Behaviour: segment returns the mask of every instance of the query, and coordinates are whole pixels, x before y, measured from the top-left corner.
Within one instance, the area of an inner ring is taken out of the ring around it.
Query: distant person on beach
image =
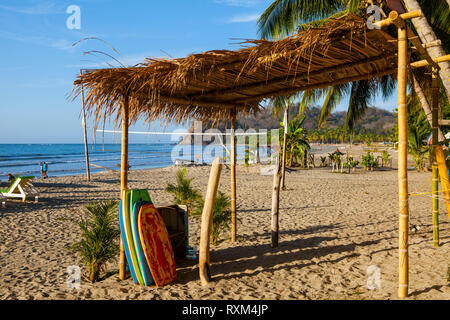
[[[16,178],[10,173],[8,175],[8,180],[11,184],[14,183],[14,182]]]
[[[10,184],[8,188],[12,186],[14,183],[16,179],[15,176],[10,173],[8,175],[8,180]]]
[[[47,178],[47,176],[48,166],[46,162],[41,162],[40,167],[41,165],[41,175],[43,178]]]

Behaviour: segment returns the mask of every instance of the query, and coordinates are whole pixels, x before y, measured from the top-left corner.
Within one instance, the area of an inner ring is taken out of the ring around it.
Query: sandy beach
[[[36,179],[34,184],[40,191],[39,203],[14,201],[8,201],[6,208],[0,208],[0,299],[397,299],[398,263],[398,207],[397,172],[396,168],[366,172],[360,167],[352,174],[332,173],[330,168],[300,169],[286,174],[287,190],[280,193],[280,247],[271,249],[270,236],[272,177],[260,175],[260,166],[256,165],[249,168],[239,165],[237,171],[237,207],[239,220],[237,243],[231,243],[229,231],[217,246],[212,246],[211,256],[213,281],[210,285],[201,287],[196,261],[184,260],[177,264],[178,281],[161,288],[136,286],[131,279],[120,281],[118,275],[118,261],[108,264],[106,277],[95,285],[82,280],[80,290],[66,288],[67,266],[81,265],[79,257],[65,248],[79,240],[79,229],[66,219],[81,216],[85,204],[98,200],[119,198],[120,183],[119,172],[96,173],[89,184],[84,176],[52,177],[45,180]],[[432,242],[431,194],[410,197],[410,226],[419,226],[419,230],[410,232],[410,299],[450,299],[450,289],[446,272],[450,266],[450,222],[442,199],[440,203],[440,224],[441,246],[435,249]],[[176,165],[167,168],[131,171],[129,175],[129,188],[147,188],[156,206],[172,204],[172,196],[164,191],[167,183],[175,181]],[[431,173],[409,170],[409,192],[431,192]],[[194,177],[193,185],[205,194],[210,166],[188,168],[188,177]],[[381,272],[381,289],[371,290],[367,288],[367,267],[377,265]],[[190,219],[190,243],[198,246],[200,231],[200,220]],[[223,167],[219,190],[230,193],[230,170]],[[359,159],[362,149],[354,146],[350,151]],[[394,168],[396,164],[396,153],[392,153]]]

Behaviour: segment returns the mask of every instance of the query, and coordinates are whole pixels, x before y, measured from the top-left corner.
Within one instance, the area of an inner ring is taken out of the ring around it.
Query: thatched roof
[[[313,28],[293,36],[278,41],[256,40],[249,40],[242,43],[243,48],[235,51],[223,50],[210,51],[178,59],[159,59],[147,58],[142,64],[127,68],[106,68],[85,73],[79,76],[75,83],[74,95],[78,96],[82,85],[86,93],[86,109],[98,119],[103,115],[120,117],[120,104],[126,94],[130,98],[130,120],[135,121],[139,116],[150,121],[159,117],[171,121],[181,122],[191,118],[203,120],[216,120],[229,118],[231,110],[236,108],[238,112],[257,113],[263,99],[281,95],[285,95],[308,89],[326,87],[335,84],[382,76],[396,72],[396,44],[390,36],[380,30],[368,30],[364,20],[356,16],[349,14],[330,22],[322,28]]]

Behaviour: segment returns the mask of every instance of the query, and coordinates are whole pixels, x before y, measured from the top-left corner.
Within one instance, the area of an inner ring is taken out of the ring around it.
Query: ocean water
[[[40,163],[44,160],[48,165],[48,176],[62,176],[83,174],[86,172],[85,157],[85,149],[84,144],[0,144],[0,179],[4,180],[9,172],[15,175],[27,175],[40,176]],[[134,169],[157,168],[172,165],[171,154],[174,144],[168,144],[159,143],[155,144],[129,144],[129,162],[132,170]],[[101,145],[89,146],[89,163],[117,170],[120,170],[120,166],[121,156],[121,148],[120,144],[107,144]],[[93,173],[106,170],[90,165],[90,171]]]
[[[48,176],[57,176],[80,175],[86,172],[84,144],[0,144],[0,180],[6,181],[8,173],[15,175],[29,175],[40,177],[40,163],[44,161],[48,164]],[[178,159],[204,162],[209,164],[217,156],[224,157],[226,153],[222,147],[218,146],[212,151],[210,147],[178,145],[174,143],[156,143],[152,144],[130,144],[128,157],[131,170],[164,167],[172,165]],[[112,169],[120,170],[121,154],[121,144],[105,144],[103,145],[89,145],[89,163]],[[237,161],[242,160],[245,147],[237,146]],[[106,170],[91,165],[89,170],[93,173]],[[201,158],[196,157],[200,154]]]

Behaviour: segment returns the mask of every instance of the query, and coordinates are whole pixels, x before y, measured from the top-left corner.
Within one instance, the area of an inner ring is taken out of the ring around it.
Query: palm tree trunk
[[[285,175],[286,155],[286,150],[287,136],[288,116],[289,105],[287,102],[286,105],[284,112],[284,121],[283,119],[284,125],[284,129],[283,146],[282,165],[281,188],[283,190],[285,190]]]
[[[426,97],[422,88],[413,73],[411,73],[411,77],[413,85],[414,90],[419,101],[423,109],[430,126],[432,126],[432,111],[429,103]],[[438,129],[438,141],[441,142],[445,140],[445,138],[439,126]]]
[[[425,17],[421,17],[412,19],[412,23],[417,31],[419,37],[424,45],[428,43],[434,42],[438,40],[436,35]],[[439,62],[440,70],[439,74],[445,89],[447,96],[450,101],[450,61],[444,62]],[[437,45],[432,47],[426,47],[426,49],[432,59],[434,59],[446,55],[446,53],[441,45]],[[419,3],[415,0],[405,0],[406,7],[407,11],[421,10]]]

